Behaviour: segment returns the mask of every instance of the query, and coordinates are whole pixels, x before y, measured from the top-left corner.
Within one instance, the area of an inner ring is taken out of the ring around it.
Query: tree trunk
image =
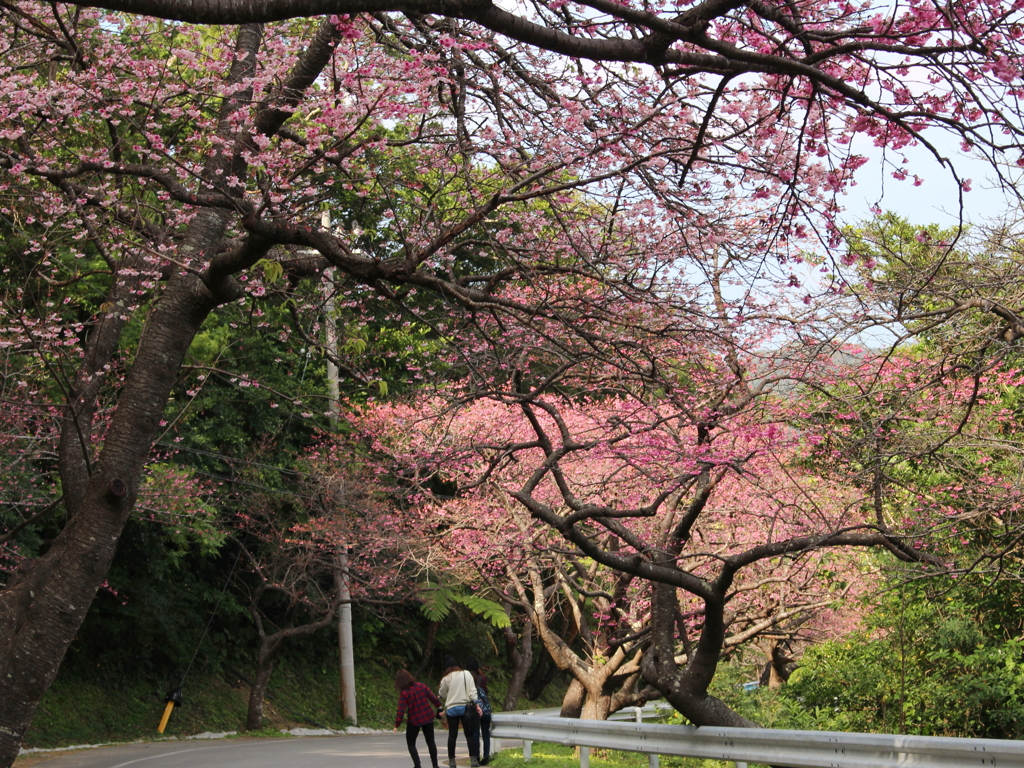
[[[705,599],[705,622],[698,641],[684,668],[680,670],[675,661],[676,618],[678,605],[676,587],[654,582],[652,588],[651,624],[652,650],[644,655],[641,664],[645,678],[653,687],[657,688],[672,706],[695,725],[713,725],[731,727],[760,727],[758,724],[736,713],[721,700],[708,694],[708,688],[717,668],[726,634],[724,614],[724,596]]]
[[[502,708],[506,711],[513,710],[522,694],[523,687],[532,662],[533,622],[526,617],[521,635],[517,638],[511,627],[505,629],[505,637],[507,654],[512,663],[512,673],[509,685],[504,698]]]
[[[333,621],[339,603],[337,594],[318,621],[294,626],[294,613],[290,611],[285,626],[272,634],[266,634],[258,604],[260,599],[268,589],[268,583],[257,569],[261,582],[250,599],[249,610],[254,622],[259,639],[255,676],[251,686],[246,725],[246,730],[258,730],[262,728],[263,704],[269,680],[274,668],[275,660],[287,642],[308,637],[320,629],[328,627]],[[243,547],[244,552],[251,557]]]
[[[263,709],[267,687],[274,668],[274,663],[280,644],[276,643],[272,645],[265,638],[261,643],[257,658],[257,666],[255,676],[250,691],[246,723],[246,730],[261,730],[263,726]]]
[[[433,621],[429,625],[425,647],[420,664],[417,667],[414,675],[417,679],[421,678],[429,665],[435,646],[439,622]]]
[[[560,717],[571,718],[580,718],[582,714],[586,695],[586,690],[582,683],[577,679],[573,679],[563,699],[560,713]]]
[[[175,281],[153,311],[102,451],[77,506],[77,511],[45,555],[25,565],[0,596],[0,766],[11,766],[42,696],[52,682],[60,664],[108,570],[123,527],[133,507],[145,462],[160,428],[159,423],[185,352],[215,303],[199,279],[188,274]]]
[[[795,661],[786,655],[781,643],[777,641],[773,641],[770,646],[769,655],[770,660],[768,665],[770,670],[768,684],[769,689],[776,689],[782,687],[788,680],[796,666]]]
[[[609,707],[611,699],[610,696],[594,693],[588,691],[585,696],[585,700],[582,708],[581,719],[590,720],[606,720],[611,711]]]
[[[544,652],[541,656],[537,664],[528,676],[525,686],[527,700],[536,701],[543,693],[546,688],[554,679],[558,673],[558,669],[551,658],[550,654]]]

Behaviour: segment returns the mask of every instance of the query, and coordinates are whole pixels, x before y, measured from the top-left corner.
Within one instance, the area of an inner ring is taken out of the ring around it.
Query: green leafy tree
[[[832,641],[810,649],[780,695],[791,705],[796,726],[831,730],[1018,739],[1024,735],[1024,594],[1018,581],[993,581],[980,577],[962,577],[955,582],[913,579],[914,573],[903,573],[865,620],[864,629],[842,640]]]

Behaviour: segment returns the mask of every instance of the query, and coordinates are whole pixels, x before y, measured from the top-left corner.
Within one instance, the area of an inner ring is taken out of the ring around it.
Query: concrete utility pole
[[[340,597],[343,601],[339,608],[338,633],[338,642],[340,661],[342,712],[343,716],[351,721],[353,725],[357,725],[357,712],[354,667],[354,659],[352,629],[352,616],[348,578],[348,554],[346,548],[340,547],[336,554],[336,580]]]
[[[357,712],[354,667],[351,597],[349,586],[348,547],[343,544],[337,547],[335,555],[335,585],[341,602],[338,614],[338,642],[340,665],[340,688],[343,717],[351,721],[353,725],[357,724]],[[339,347],[335,313],[335,292],[332,278],[333,270],[327,270],[325,283],[327,316],[325,341],[329,356],[327,362],[327,380],[332,421],[337,422],[340,418],[340,391],[338,367],[331,358],[339,355]],[[322,224],[325,229],[330,229],[330,213],[325,210],[322,215]]]

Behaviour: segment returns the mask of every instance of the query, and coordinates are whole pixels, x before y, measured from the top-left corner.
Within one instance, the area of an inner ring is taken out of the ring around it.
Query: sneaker
[[[480,765],[479,761],[475,758],[471,758],[470,767],[471,768],[479,768]]]

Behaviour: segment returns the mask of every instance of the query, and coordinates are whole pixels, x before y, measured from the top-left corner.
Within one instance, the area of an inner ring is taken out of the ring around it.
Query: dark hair
[[[442,663],[443,671],[441,676],[444,678],[449,674],[460,669],[454,657],[450,655],[444,655]]]
[[[472,675],[477,688],[482,688],[485,693],[489,693],[487,683],[487,676],[480,671],[480,666],[479,662],[475,656],[469,656],[465,662],[465,669],[469,671]]]
[[[395,682],[395,686],[396,690],[401,691],[407,688],[416,682],[416,680],[410,672],[404,669],[400,669],[396,675]]]

